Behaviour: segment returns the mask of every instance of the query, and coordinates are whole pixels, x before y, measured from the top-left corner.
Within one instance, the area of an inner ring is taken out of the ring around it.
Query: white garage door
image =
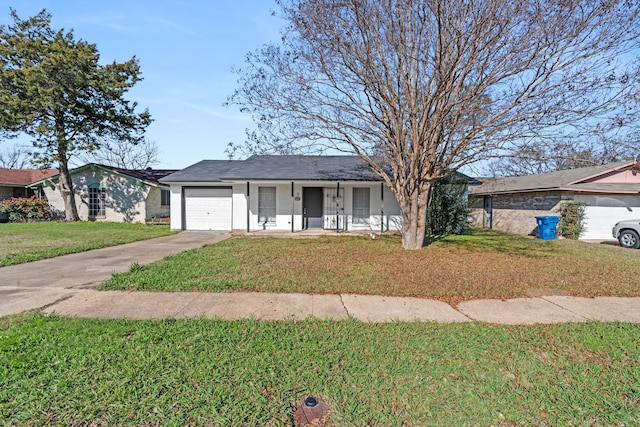
[[[616,222],[623,220],[640,218],[640,208],[624,207],[612,207],[586,206],[585,212],[584,230],[580,237],[582,239],[613,239],[611,231]]]
[[[185,188],[184,192],[185,208],[184,206],[185,230],[221,230],[230,231],[232,228],[232,192],[231,188],[225,187],[205,187],[201,188]]]

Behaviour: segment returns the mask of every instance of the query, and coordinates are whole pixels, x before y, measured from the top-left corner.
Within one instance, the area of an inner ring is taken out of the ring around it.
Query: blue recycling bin
[[[559,220],[559,216],[536,216],[537,223],[538,227],[538,238],[545,240],[551,240],[556,239],[556,227]]]

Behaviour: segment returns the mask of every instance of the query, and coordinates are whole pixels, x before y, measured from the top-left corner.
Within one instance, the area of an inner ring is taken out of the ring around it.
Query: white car
[[[640,247],[640,219],[636,219],[632,220],[626,220],[616,223],[612,231],[613,237],[616,238],[623,247],[636,249]]]

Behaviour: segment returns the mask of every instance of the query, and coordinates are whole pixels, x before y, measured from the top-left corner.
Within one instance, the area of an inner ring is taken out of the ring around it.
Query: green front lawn
[[[510,236],[486,230],[477,230],[470,236],[452,236],[436,241],[419,251],[406,251],[401,248],[399,237],[385,237],[372,240],[367,236],[332,236],[306,239],[258,238],[235,238],[170,257],[149,266],[134,265],[129,272],[116,275],[103,285],[101,289],[189,291],[226,291],[230,290],[317,293],[329,294],[344,293],[413,296],[438,299],[454,304],[462,300],[480,298],[509,298],[546,294],[630,296],[640,296],[640,252],[609,245],[597,245],[565,240],[543,241],[538,239]]]
[[[0,325],[0,424],[14,426],[52,425],[211,426],[291,426],[294,405],[311,393],[329,402],[334,410],[326,426],[621,426],[640,425],[640,325],[595,323],[536,326],[493,326],[479,323],[446,325],[431,323],[366,324],[354,321],[331,321],[275,322],[198,320],[158,321],[116,321],[71,319],[27,314],[3,319]]]
[[[318,395],[333,407],[326,426],[545,426],[614,426],[640,425],[640,324],[609,323],[507,326],[480,324],[395,323],[377,324],[317,320],[269,322],[205,320],[82,320],[28,313],[0,319],[0,425],[17,426],[49,425],[292,426],[294,408],[306,395]],[[478,230],[471,236],[448,237],[414,253],[401,250],[398,238],[326,237],[315,239],[233,239],[173,256],[150,266],[134,265],[129,273],[115,275],[103,288],[204,290],[219,291],[235,289],[286,292],[350,292],[424,296],[454,302],[473,297],[506,297],[539,292],[562,292],[580,295],[638,295],[637,279],[640,268],[640,253],[611,246],[512,237]],[[105,240],[113,242],[114,231]],[[153,231],[159,227],[139,227]]]
[[[61,255],[79,252],[163,236],[171,233],[168,225],[147,226],[139,224],[87,222],[37,222],[35,223],[12,223],[0,224],[0,267],[54,257]]]

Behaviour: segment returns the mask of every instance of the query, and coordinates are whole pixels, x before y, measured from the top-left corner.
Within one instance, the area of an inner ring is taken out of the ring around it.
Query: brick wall
[[[535,216],[554,215],[559,215],[561,201],[564,195],[560,192],[538,192],[534,193],[517,193],[492,196],[492,228],[501,231],[512,234],[527,235],[535,235],[537,231],[537,225]],[[483,197],[475,196],[473,200],[469,217],[471,225],[477,227],[482,227],[484,218]]]

